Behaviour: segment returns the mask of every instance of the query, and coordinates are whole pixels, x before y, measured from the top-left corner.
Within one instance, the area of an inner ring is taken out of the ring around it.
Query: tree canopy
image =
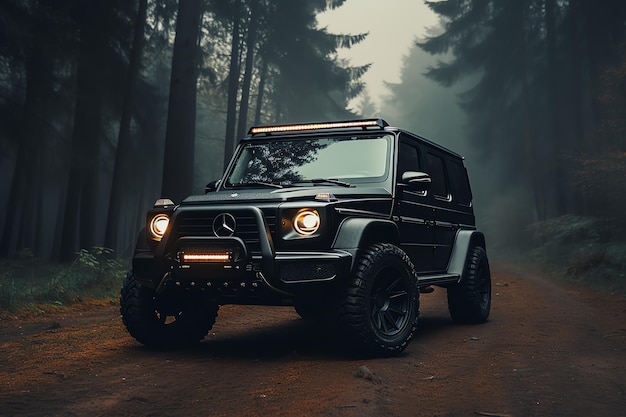
[[[519,190],[519,201],[526,200],[524,217],[536,221],[569,213],[610,216],[626,207],[626,200],[610,192],[610,187],[624,182],[625,171],[616,161],[623,160],[626,142],[620,133],[623,117],[620,105],[624,93],[623,74],[624,56],[622,52],[626,38],[626,3],[619,0],[445,0],[425,2],[439,16],[442,30],[417,42],[420,48],[431,54],[442,58],[426,71],[427,76],[443,86],[464,85],[458,100],[468,119],[464,131],[469,146],[484,160],[484,170],[489,170],[488,184],[504,196],[512,189]],[[593,161],[602,160],[615,169],[609,182]],[[490,192],[490,198],[497,198],[498,193]]]
[[[331,33],[317,25],[316,15],[339,6],[346,0],[163,0],[63,0],[52,2],[7,0],[0,2],[0,189],[6,197],[0,208],[0,258],[27,250],[42,258],[70,260],[79,249],[107,246],[119,256],[129,255],[146,211],[157,197],[181,198],[219,176],[239,140],[250,125],[357,117],[347,104],[360,96],[362,113],[375,113],[407,128],[468,154],[485,181],[472,181],[487,207],[506,207],[504,197],[515,195],[517,211],[494,209],[485,216],[494,224],[516,215],[528,222],[569,214],[595,215],[614,220],[614,231],[626,229],[626,222],[614,215],[626,210],[623,190],[626,185],[626,93],[626,3],[621,0],[453,0],[425,1],[440,19],[440,28],[407,53],[400,84],[389,84],[390,98],[376,108],[361,81],[369,66],[353,66],[338,58],[337,49],[350,47],[366,39],[366,34]],[[433,82],[426,84],[423,73]]]
[[[341,5],[343,1],[232,0],[156,1],[63,0],[55,2],[7,0],[0,5],[0,119],[1,189],[8,197],[0,209],[1,257],[28,250],[44,258],[70,260],[79,249],[106,245],[126,256],[133,247],[134,237],[144,221],[144,212],[161,193],[178,199],[203,188],[203,184],[219,175],[236,141],[250,124],[350,117],[346,103],[360,92],[363,68],[351,68],[334,56],[338,47],[347,47],[364,39],[365,35],[333,34],[317,27],[316,13]]]

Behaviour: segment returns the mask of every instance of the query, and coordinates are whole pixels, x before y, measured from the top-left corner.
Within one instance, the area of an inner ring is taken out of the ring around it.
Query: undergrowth
[[[23,251],[15,258],[0,260],[0,311],[10,311],[42,305],[66,305],[79,303],[88,298],[104,299],[117,297],[125,269],[122,261],[113,258],[111,249],[100,247],[96,247],[89,250],[84,249],[78,252],[73,262],[69,264],[56,264],[44,262],[37,258],[28,250]]]
[[[538,269],[566,282],[604,292],[626,295],[626,242],[621,234],[612,229],[613,222],[600,218],[568,215],[532,224],[528,229],[531,244],[528,248],[519,252],[516,261],[534,269]]]

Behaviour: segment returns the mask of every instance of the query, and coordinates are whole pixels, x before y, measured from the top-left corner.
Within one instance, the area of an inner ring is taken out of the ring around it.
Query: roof
[[[276,125],[268,125],[254,126],[249,129],[248,136],[243,139],[248,140],[261,139],[273,136],[279,136],[325,132],[333,133],[350,132],[376,131],[401,132],[438,149],[462,159],[464,158],[457,153],[433,141],[403,129],[395,127],[391,127],[385,120],[379,118],[377,119],[368,119],[304,123]]]

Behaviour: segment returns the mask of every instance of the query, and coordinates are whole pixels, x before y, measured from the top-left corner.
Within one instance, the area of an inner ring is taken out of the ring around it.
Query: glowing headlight
[[[165,214],[157,214],[151,221],[149,226],[150,232],[155,239],[160,240],[164,235],[166,231],[169,224],[169,217]]]
[[[293,227],[297,233],[304,236],[308,236],[314,234],[318,229],[320,225],[320,217],[316,210],[303,210],[296,214],[293,221]]]

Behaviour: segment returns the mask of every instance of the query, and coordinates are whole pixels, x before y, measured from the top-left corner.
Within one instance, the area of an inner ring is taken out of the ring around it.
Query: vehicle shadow
[[[249,359],[269,360],[291,358],[344,360],[365,359],[370,358],[350,347],[340,344],[327,323],[301,319],[292,310],[286,309],[276,311],[269,308],[261,308],[236,306],[234,310],[225,310],[218,320],[213,329],[199,344],[189,348],[166,351],[166,356],[195,357],[199,360],[214,359]],[[442,306],[430,305],[420,315],[417,329],[410,345],[401,355],[419,355],[420,349],[411,349],[411,344],[428,344],[432,339],[444,337],[448,334],[454,336],[459,329],[467,326],[455,323]],[[161,351],[138,346],[139,349],[147,349],[156,353]]]
[[[247,329],[227,336],[216,337],[210,334],[197,346],[186,349],[186,353],[205,355],[215,358],[248,359],[282,359],[286,357],[343,360],[366,359],[370,357],[341,344],[336,339],[326,324],[298,318],[291,320],[251,329]],[[448,316],[430,316],[420,319],[413,341],[418,341],[422,343],[460,326],[452,321]]]
[[[299,356],[332,357],[337,355],[330,331],[321,324],[314,321],[296,318],[278,323],[270,323],[266,326],[262,325],[256,328],[249,328],[227,336],[214,337],[210,333],[195,350],[215,357],[228,358],[245,358],[264,359],[283,358],[287,356]]]

